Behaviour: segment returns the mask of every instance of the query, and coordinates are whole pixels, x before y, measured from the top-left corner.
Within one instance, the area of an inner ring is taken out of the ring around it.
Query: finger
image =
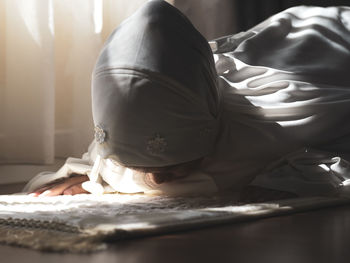
[[[44,191],[54,187],[55,186],[63,182],[69,178],[65,177],[63,178],[59,178],[47,183],[43,185],[37,189],[36,189],[28,194],[29,196],[33,196],[35,197],[39,195],[44,192]]]
[[[62,195],[65,190],[71,186],[76,184],[81,183],[88,180],[88,177],[86,176],[77,176],[69,178],[64,182],[65,183],[59,184],[50,189],[46,190],[41,194],[38,196],[53,196]]]
[[[88,180],[88,177],[86,176],[76,176],[74,177],[68,178],[66,181],[42,192],[39,196],[53,196],[62,195],[64,191],[65,190],[71,186],[76,184],[81,183]]]
[[[36,197],[38,196],[46,190],[50,188],[52,188],[52,186],[44,186],[46,187],[42,187],[38,189],[37,189],[34,191],[29,193],[29,194],[27,195]]]
[[[63,191],[63,195],[72,195],[88,193],[90,193],[85,190],[84,188],[83,190],[82,183],[78,183],[78,184],[73,185],[69,187]]]

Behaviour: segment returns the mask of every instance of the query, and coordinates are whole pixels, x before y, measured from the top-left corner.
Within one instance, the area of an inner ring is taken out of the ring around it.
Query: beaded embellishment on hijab
[[[101,144],[105,141],[106,135],[105,131],[99,126],[95,126],[94,130],[95,132],[94,136],[96,141],[100,144]]]
[[[158,154],[164,152],[167,145],[165,138],[164,138],[158,134],[155,134],[155,136],[149,140],[148,139],[147,146],[147,151],[151,154]]]

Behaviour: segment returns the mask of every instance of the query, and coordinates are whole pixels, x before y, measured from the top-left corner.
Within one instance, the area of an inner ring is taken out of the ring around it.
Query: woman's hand
[[[37,197],[44,196],[48,196],[69,195],[75,195],[77,194],[90,193],[88,192],[82,188],[82,183],[89,180],[88,176],[84,175],[78,175],[73,177],[65,178],[62,180],[55,181],[44,186],[40,188],[29,194],[31,196]]]

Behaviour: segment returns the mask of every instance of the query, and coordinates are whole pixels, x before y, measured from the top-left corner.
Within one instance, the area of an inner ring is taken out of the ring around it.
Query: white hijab
[[[217,86],[217,76],[211,50],[207,42],[185,17],[175,8],[164,1],[148,1],[133,15],[125,21],[112,33],[101,52],[94,70],[92,88],[93,114],[98,153],[103,158],[110,158],[125,166],[161,167],[186,162],[200,158],[208,154],[212,149],[216,138],[219,112],[219,96]]]

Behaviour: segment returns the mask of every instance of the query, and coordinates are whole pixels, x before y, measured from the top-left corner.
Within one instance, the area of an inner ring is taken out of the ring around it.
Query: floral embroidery
[[[147,151],[152,154],[157,154],[162,153],[164,152],[167,145],[166,139],[162,137],[158,134],[155,134],[155,136],[149,140],[148,139],[147,146]]]
[[[96,141],[101,144],[105,141],[106,135],[105,131],[99,126],[95,126],[94,130],[95,132],[94,136]]]

